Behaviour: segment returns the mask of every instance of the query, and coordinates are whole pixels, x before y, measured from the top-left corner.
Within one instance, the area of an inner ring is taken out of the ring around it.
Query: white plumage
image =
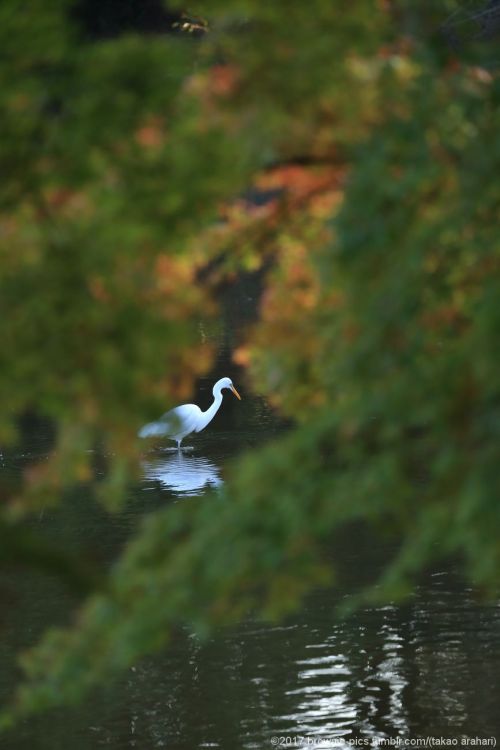
[[[157,421],[149,423],[143,426],[138,433],[139,437],[144,438],[165,436],[176,441],[179,449],[184,437],[194,432],[199,432],[206,427],[216,414],[222,402],[222,390],[226,388],[231,390],[237,397],[241,399],[230,378],[224,377],[215,383],[213,390],[214,402],[204,413],[196,404],[186,404],[178,406],[167,412]]]

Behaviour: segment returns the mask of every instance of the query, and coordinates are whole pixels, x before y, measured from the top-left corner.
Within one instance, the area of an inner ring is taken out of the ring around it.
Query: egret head
[[[224,388],[230,389],[239,400],[241,400],[241,397],[236,389],[233,384],[231,378],[225,377],[216,382],[213,391],[214,397],[217,392],[221,392]]]

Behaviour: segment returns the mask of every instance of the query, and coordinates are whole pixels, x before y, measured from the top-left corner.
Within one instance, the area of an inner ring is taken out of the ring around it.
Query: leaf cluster
[[[197,340],[198,323],[214,314],[208,288],[195,279],[259,268],[265,279],[259,319],[237,354],[255,386],[297,424],[292,434],[240,460],[220,496],[151,514],[114,568],[104,590],[87,600],[72,628],[51,632],[24,659],[26,682],[15,697],[11,718],[81,696],[82,692],[172,638],[180,625],[202,633],[249,613],[272,618],[290,611],[310,587],[333,580],[331,536],[355,520],[371,524],[375,534],[394,534],[402,545],[369,597],[406,594],[412,576],[433,558],[459,552],[472,579],[491,593],[498,587],[499,348],[495,345],[500,313],[498,232],[499,88],[498,75],[421,35],[437,11],[409,0],[401,5],[371,0],[336,7],[328,0],[288,3],[286,9],[252,0],[202,2],[195,10],[209,30],[194,41],[191,34],[146,40],[132,35],[111,41],[76,43],[65,3],[53,0],[19,19],[13,2],[4,2],[0,27],[8,60],[1,75],[0,166],[10,176],[1,187],[1,312],[6,328],[0,363],[0,394],[10,408],[1,425],[6,438],[14,416],[31,406],[58,420],[60,441],[45,485],[58,495],[57,477],[85,477],[81,456],[98,434],[117,450],[109,474],[121,489],[137,454],[133,436],[140,414],[160,395],[173,400],[189,391],[194,377],[209,366],[211,354]],[[263,206],[255,207],[242,190],[272,191]],[[21,50],[10,39],[21,33],[34,42]]]

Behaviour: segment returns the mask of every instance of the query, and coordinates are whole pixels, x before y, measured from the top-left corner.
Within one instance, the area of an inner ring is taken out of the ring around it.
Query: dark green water
[[[309,598],[300,612],[279,626],[244,622],[234,629],[218,632],[206,643],[188,634],[180,635],[169,651],[148,658],[127,673],[120,682],[104,686],[80,707],[56,711],[26,722],[0,740],[0,750],[107,748],[164,748],[184,750],[203,748],[338,747],[342,740],[427,737],[456,739],[459,746],[463,737],[500,737],[500,606],[484,605],[451,566],[430,572],[420,581],[409,604],[365,609],[345,621],[334,618],[334,607],[345,592],[317,592]],[[193,453],[150,452],[144,455],[143,478],[119,516],[109,518],[80,490],[57,513],[44,515],[38,522],[56,541],[82,547],[96,562],[107,565],[137,526],[143,514],[173,502],[210,502],[205,490],[222,485],[230,459],[250,446],[275,437],[280,431],[264,402],[248,396],[241,404],[227,397],[213,425],[193,441]],[[5,571],[0,579],[1,695],[7,697],[16,677],[14,651],[32,644],[47,625],[64,621],[74,603],[73,595],[57,580],[28,571]],[[379,556],[384,557],[384,542],[356,532],[340,541],[338,551],[353,590],[367,579]],[[42,429],[4,471],[15,472],[24,463],[44,454],[45,437]],[[201,384],[200,405],[209,404],[209,383]]]

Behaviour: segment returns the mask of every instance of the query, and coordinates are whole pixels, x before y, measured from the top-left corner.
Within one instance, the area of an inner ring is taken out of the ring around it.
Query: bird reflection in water
[[[148,480],[159,482],[164,488],[174,492],[179,495],[201,495],[208,488],[222,486],[223,482],[219,475],[221,469],[205,457],[192,456],[176,451],[170,455],[156,460],[144,461],[143,466],[144,477]]]

